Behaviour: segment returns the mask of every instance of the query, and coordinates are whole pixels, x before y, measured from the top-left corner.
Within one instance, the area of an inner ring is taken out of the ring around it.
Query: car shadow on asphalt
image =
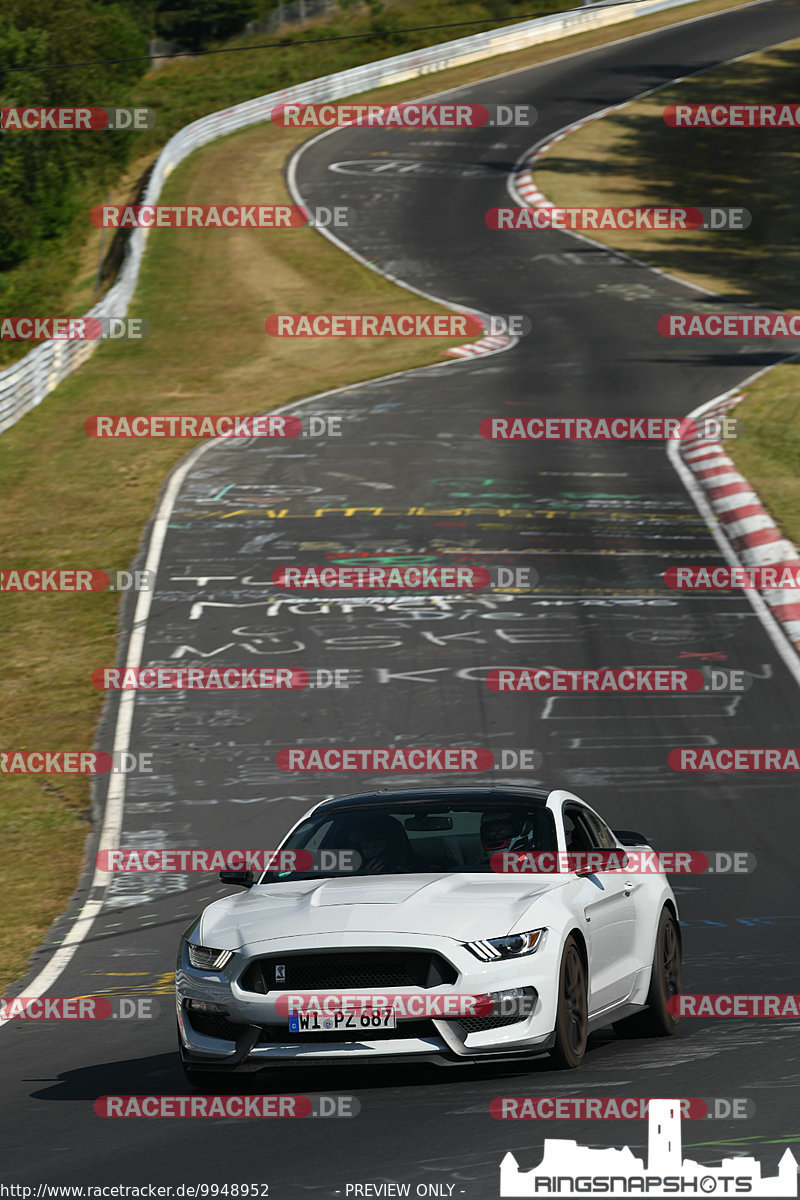
[[[581,1072],[554,1071],[547,1054],[522,1061],[444,1065],[425,1063],[362,1064],[350,1062],[332,1065],[273,1067],[264,1071],[223,1076],[226,1085],[215,1088],[217,1094],[260,1094],[313,1095],[346,1090],[350,1092],[410,1088],[453,1087],[509,1080],[552,1082],[578,1081]],[[143,1057],[92,1064],[61,1073],[55,1080],[42,1081],[48,1085],[30,1092],[31,1098],[48,1101],[94,1101],[103,1096],[185,1095],[202,1093],[185,1082],[177,1051]],[[609,1028],[592,1034],[587,1045],[584,1065],[618,1040]]]

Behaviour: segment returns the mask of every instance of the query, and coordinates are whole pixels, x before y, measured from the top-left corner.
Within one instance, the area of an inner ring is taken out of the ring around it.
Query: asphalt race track
[[[298,191],[307,205],[348,205],[357,216],[342,238],[369,262],[424,291],[487,313],[528,315],[534,330],[506,352],[412,372],[313,399],[296,410],[303,416],[341,417],[342,437],[215,443],[194,458],[171,506],[142,664],[347,668],[352,687],[293,693],[139,693],[130,747],[153,753],[157,774],[128,780],[121,846],[270,846],[311,801],[367,787],[470,779],[285,772],[274,763],[278,749],[296,746],[484,746],[495,752],[533,747],[541,766],[484,775],[569,787],[599,809],[614,827],[642,829],[657,848],[747,850],[758,860],[752,875],[674,877],[684,928],[686,992],[793,992],[800,907],[794,849],[800,832],[794,780],[778,773],[694,776],[669,769],[668,750],[682,746],[791,746],[796,740],[797,683],[743,595],[669,592],[661,574],[671,564],[721,562],[717,546],[668,460],[663,443],[489,442],[477,434],[485,416],[681,416],[739,382],[780,353],[765,344],[666,340],[656,333],[656,317],[699,300],[679,283],[559,232],[499,233],[485,227],[484,212],[508,204],[507,175],[527,147],[575,119],[702,67],[800,35],[800,2],[774,0],[489,80],[458,92],[473,102],[536,105],[537,128],[416,131],[344,129],[310,142],[295,162]],[[452,1196],[486,1200],[497,1196],[499,1159],[511,1149],[524,1169],[538,1163],[543,1136],[572,1137],[582,1144],[646,1146],[647,1124],[499,1122],[489,1115],[489,1101],[500,1095],[737,1097],[752,1100],[756,1113],[746,1121],[683,1122],[684,1145],[708,1166],[730,1153],[756,1154],[768,1175],[799,1130],[791,1100],[800,1069],[796,1023],[777,1020],[684,1020],[676,1039],[619,1042],[610,1029],[594,1036],[578,1072],[553,1073],[543,1058],[526,1066],[335,1068],[269,1073],[261,1086],[269,1092],[357,1095],[358,1118],[308,1121],[101,1120],[92,1103],[104,1094],[186,1093],[176,1050],[170,979],[178,937],[205,902],[224,893],[214,876],[116,875],[99,918],[51,994],[113,993],[158,999],[157,1021],[9,1024],[0,1030],[3,1057],[1,1181],[74,1183],[269,1182],[271,1198],[342,1194],[349,1183],[453,1184]],[[291,595],[271,585],[272,570],[292,563],[347,562],[464,562],[534,568],[537,590],[408,598]],[[499,666],[693,666],[704,662],[746,669],[757,678],[745,694],[638,697],[499,695],[486,689],[486,670]],[[111,747],[116,710],[111,698],[101,746]],[[34,974],[52,955],[53,944],[38,953]],[[86,891],[53,936],[63,936]]]

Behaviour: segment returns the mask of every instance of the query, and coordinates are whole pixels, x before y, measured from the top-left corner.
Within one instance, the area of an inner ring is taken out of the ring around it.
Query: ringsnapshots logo
[[[541,1162],[531,1170],[521,1171],[515,1156],[507,1152],[500,1165],[500,1197],[572,1197],[579,1195],[674,1197],[706,1195],[785,1197],[797,1197],[797,1161],[788,1147],[780,1160],[777,1175],[764,1178],[759,1160],[746,1156],[724,1158],[720,1166],[711,1167],[683,1157],[681,1130],[682,1103],[680,1099],[651,1098],[648,1112],[649,1129],[647,1161],[634,1155],[629,1146],[620,1149],[579,1146],[574,1140],[545,1139]]]
[[[489,105],[466,103],[430,103],[413,101],[387,105],[347,103],[328,103],[307,105],[292,103],[277,105],[271,111],[271,120],[277,126],[290,129],[327,128],[354,125],[385,129],[437,129],[499,127],[532,127],[537,122],[537,111],[532,105]]]

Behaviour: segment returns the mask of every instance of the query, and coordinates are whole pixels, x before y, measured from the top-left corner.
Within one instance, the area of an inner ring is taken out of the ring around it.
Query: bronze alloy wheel
[[[571,934],[565,944],[559,976],[558,1009],[556,1017],[555,1044],[550,1053],[553,1062],[558,1068],[571,1069],[580,1065],[585,1052],[588,1034],[588,1000],[586,967],[576,940]]]

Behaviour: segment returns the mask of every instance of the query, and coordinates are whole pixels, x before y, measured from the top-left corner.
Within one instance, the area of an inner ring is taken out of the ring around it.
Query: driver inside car
[[[520,814],[517,810],[503,812],[487,812],[482,815],[480,829],[480,838],[483,851],[482,866],[490,864],[492,856],[497,853],[508,850],[525,852],[536,848],[536,840],[532,824],[525,814]]]
[[[360,874],[388,874],[407,873],[425,870],[425,865],[411,847],[405,830],[399,821],[386,814],[365,815],[352,825],[349,832],[352,846],[361,857]]]

